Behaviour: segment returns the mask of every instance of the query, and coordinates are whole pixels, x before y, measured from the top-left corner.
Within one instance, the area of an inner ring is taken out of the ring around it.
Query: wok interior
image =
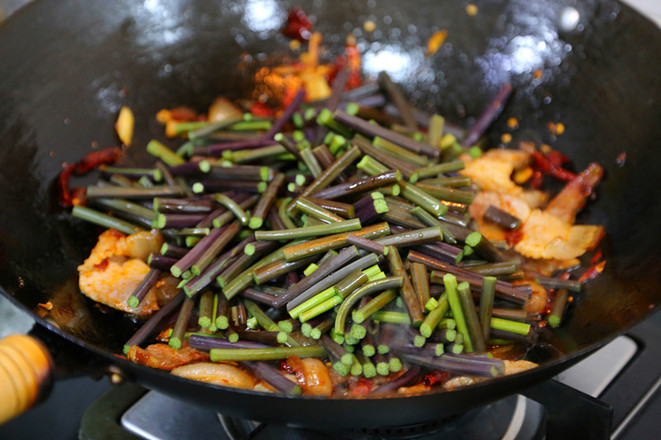
[[[392,1],[357,2],[330,1],[296,2],[315,18],[329,55],[340,54],[348,30],[356,33],[363,54],[363,67],[368,77],[386,69],[421,110],[438,112],[454,122],[468,126],[502,84],[510,81],[516,90],[504,113],[492,127],[491,138],[496,144],[509,116],[519,119],[513,143],[523,140],[545,141],[571,157],[577,171],[596,160],[606,168],[606,178],[597,191],[597,198],[578,219],[583,223],[604,224],[608,235],[604,243],[607,270],[572,303],[569,320],[552,341],[565,355],[532,373],[453,393],[454,409],[474,405],[547,377],[568,365],[568,359],[586,352],[621,332],[650,313],[658,302],[660,230],[655,225],[661,210],[657,165],[661,140],[661,80],[655,68],[661,63],[661,38],[656,28],[624,6],[610,1],[587,1],[575,6],[582,17],[578,29],[563,33],[556,27],[566,2],[476,1],[478,15],[469,16],[460,2]],[[149,139],[165,137],[153,117],[159,109],[185,104],[203,111],[218,94],[234,99],[249,97],[255,65],[291,55],[287,40],[278,33],[290,5],[273,0],[212,2],[158,1],[144,2],[114,1],[35,2],[0,27],[0,78],[0,178],[2,214],[0,218],[0,282],[5,294],[40,316],[46,315],[38,303],[53,303],[47,326],[111,359],[136,328],[131,320],[98,308],[78,293],[75,267],[86,257],[100,230],[72,219],[57,204],[55,180],[63,162],[74,162],[93,149],[117,145],[112,124],[121,105],[129,105],[136,115],[135,141],[128,153],[128,163],[150,163],[143,147]],[[167,392],[264,418],[294,416],[248,408],[254,393],[214,389],[123,363],[138,379]],[[338,416],[352,423],[365,408],[379,408],[380,402],[343,402]],[[434,56],[425,56],[427,38],[439,29],[448,29],[448,40]],[[448,394],[390,401],[426,402],[438,411],[449,402]],[[407,404],[390,404],[401,412],[391,422],[412,420],[429,412],[407,410]],[[564,122],[567,131],[556,139],[548,132],[547,122]],[[294,407],[303,400],[259,395],[263,405],[284,400]],[[376,31],[368,34],[361,28],[366,19],[376,23]],[[363,415],[362,421],[379,420],[380,414]],[[627,153],[624,166],[616,165],[620,153]],[[317,409],[334,403],[314,400]]]

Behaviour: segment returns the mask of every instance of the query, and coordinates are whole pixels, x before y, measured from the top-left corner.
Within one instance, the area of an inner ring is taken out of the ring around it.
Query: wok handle
[[[43,344],[31,336],[17,334],[8,336],[0,341],[0,390],[2,390],[2,399],[0,399],[0,425],[10,419],[19,415],[35,404],[40,396],[40,391],[46,389],[51,379],[54,364],[49,352]]]

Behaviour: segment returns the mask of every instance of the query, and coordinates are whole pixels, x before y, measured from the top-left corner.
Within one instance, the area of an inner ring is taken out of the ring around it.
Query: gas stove
[[[434,420],[424,424],[381,429],[340,431],[317,431],[294,426],[266,424],[223,416],[208,409],[177,400],[131,383],[115,386],[106,381],[80,375],[58,380],[47,399],[31,411],[0,427],[0,439],[34,439],[47,437],[53,440],[75,438],[90,440],[116,438],[162,440],[193,438],[197,440],[343,439],[358,440],[381,439],[399,439],[422,440],[450,437],[465,439],[563,439],[568,438],[597,439],[656,439],[661,429],[661,390],[661,347],[658,343],[658,336],[661,332],[661,313],[656,313],[584,360],[558,376],[523,392],[447,420]],[[0,297],[0,337],[17,329],[28,330],[33,323],[32,319]]]
[[[150,440],[172,440],[184,438],[241,440],[302,439],[311,440],[334,439],[366,440],[375,439],[409,439],[425,440],[449,437],[465,439],[510,439],[514,440],[574,438],[591,439],[638,439],[655,438],[661,425],[655,414],[661,403],[658,387],[661,383],[661,371],[658,367],[661,356],[661,348],[655,342],[661,328],[661,314],[657,314],[625,334],[617,338],[585,360],[551,380],[538,385],[523,392],[447,420],[436,420],[423,424],[382,429],[330,431],[319,431],[293,426],[266,424],[224,416],[153,392],[141,393],[136,389],[137,399],[130,399],[114,417],[121,429]],[[92,407],[84,416],[89,419],[108,416],[103,413],[97,414]],[[94,432],[84,433],[83,438],[94,440]],[[113,390],[116,399],[120,399],[121,390]],[[161,414],[176,414],[176,417],[163,418]]]

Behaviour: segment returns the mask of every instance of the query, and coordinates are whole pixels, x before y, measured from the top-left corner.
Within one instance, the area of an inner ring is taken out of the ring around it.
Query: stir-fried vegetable
[[[103,233],[88,259],[79,267],[81,292],[104,305],[147,319],[123,350],[130,360],[199,381],[264,391],[327,396],[382,395],[454,388],[460,384],[507,374],[508,359],[495,359],[490,350],[503,344],[528,345],[532,334],[545,325],[559,327],[572,292],[579,292],[582,280],[566,270],[560,278],[549,269],[575,266],[576,259],[596,246],[605,232],[600,226],[574,225],[575,217],[603,175],[596,163],[577,175],[565,170],[559,156],[526,143],[521,150],[476,150],[475,145],[504,107],[513,88],[506,83],[462,140],[445,132],[445,119],[431,114],[428,129],[419,125],[397,84],[384,73],[376,86],[368,84],[356,90],[359,59],[351,39],[345,55],[335,66],[319,64],[320,38],[302,12],[292,11],[285,33],[310,42],[299,62],[259,73],[256,93],[263,93],[262,85],[278,86],[281,111],[267,112],[255,102],[244,109],[220,97],[205,116],[183,108],[160,111],[168,135],[181,138],[181,147],[175,151],[156,139],[146,145],[157,165],[144,167],[124,167],[116,149],[66,168],[60,180],[64,205],[76,204],[72,215],[111,229]],[[567,181],[565,189],[552,199],[522,177],[540,172]],[[69,191],[68,177],[111,162],[120,163],[103,167],[100,184]],[[381,89],[393,102],[399,116],[385,115],[379,107],[368,107],[366,99]],[[124,144],[130,143],[126,109],[117,126]]]

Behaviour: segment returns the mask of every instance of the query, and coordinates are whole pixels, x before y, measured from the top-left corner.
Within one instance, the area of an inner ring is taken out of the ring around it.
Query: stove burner
[[[317,430],[293,426],[254,422],[249,420],[221,415],[154,392],[148,392],[135,403],[122,417],[122,425],[130,432],[151,440],[172,440],[181,438],[243,440],[269,440],[273,439],[304,440],[396,440],[429,440],[447,437],[486,440],[494,439],[521,440],[543,439],[545,430],[545,411],[542,405],[521,395],[515,395],[457,416],[408,426],[343,430]],[[161,414],[171,414],[177,417],[162,418]],[[153,420],[159,420],[155,427]],[[181,423],[182,419],[190,423]]]
[[[219,415],[226,433],[231,440],[244,440],[248,439],[261,440],[284,438],[295,440],[323,440],[334,439],[357,440],[429,440],[442,438],[483,439],[527,440],[544,439],[545,425],[545,412],[542,405],[521,395],[516,395],[460,415],[419,424],[396,427],[354,429],[337,431],[329,430],[321,431],[292,427],[257,423]]]
[[[437,438],[428,436],[436,432],[440,427],[455,420],[461,416],[453,416],[419,424],[396,427],[352,429],[337,431],[328,430],[324,431],[306,429],[292,426],[278,427],[273,427],[268,424],[217,414],[225,432],[231,440],[254,439],[261,439],[260,435],[266,435],[270,438],[276,438],[275,430],[286,429],[289,437],[296,432],[306,439],[315,439],[338,438],[350,440],[377,439],[414,439]]]
[[[117,438],[160,440],[191,438],[198,440],[264,440],[275,439],[308,440],[344,439],[351,440],[398,439],[421,440],[444,438],[486,439],[499,438],[511,440],[567,438],[567,434],[586,440],[603,440],[611,437],[613,427],[617,426],[618,439],[625,440],[629,422],[647,398],[646,392],[657,387],[659,382],[658,361],[661,348],[656,342],[661,324],[661,319],[642,323],[627,336],[617,339],[591,357],[564,373],[556,380],[545,381],[516,395],[452,418],[423,424],[402,427],[336,431],[323,431],[291,426],[262,423],[219,415],[207,408],[200,407],[154,392],[147,392],[136,384],[125,384],[115,388],[88,408],[81,424],[80,438],[86,440],[108,438],[108,432],[123,433],[110,437]],[[121,420],[122,425],[109,426],[109,421]],[[580,390],[567,386],[561,381],[577,386]],[[654,438],[640,435],[632,438]]]

